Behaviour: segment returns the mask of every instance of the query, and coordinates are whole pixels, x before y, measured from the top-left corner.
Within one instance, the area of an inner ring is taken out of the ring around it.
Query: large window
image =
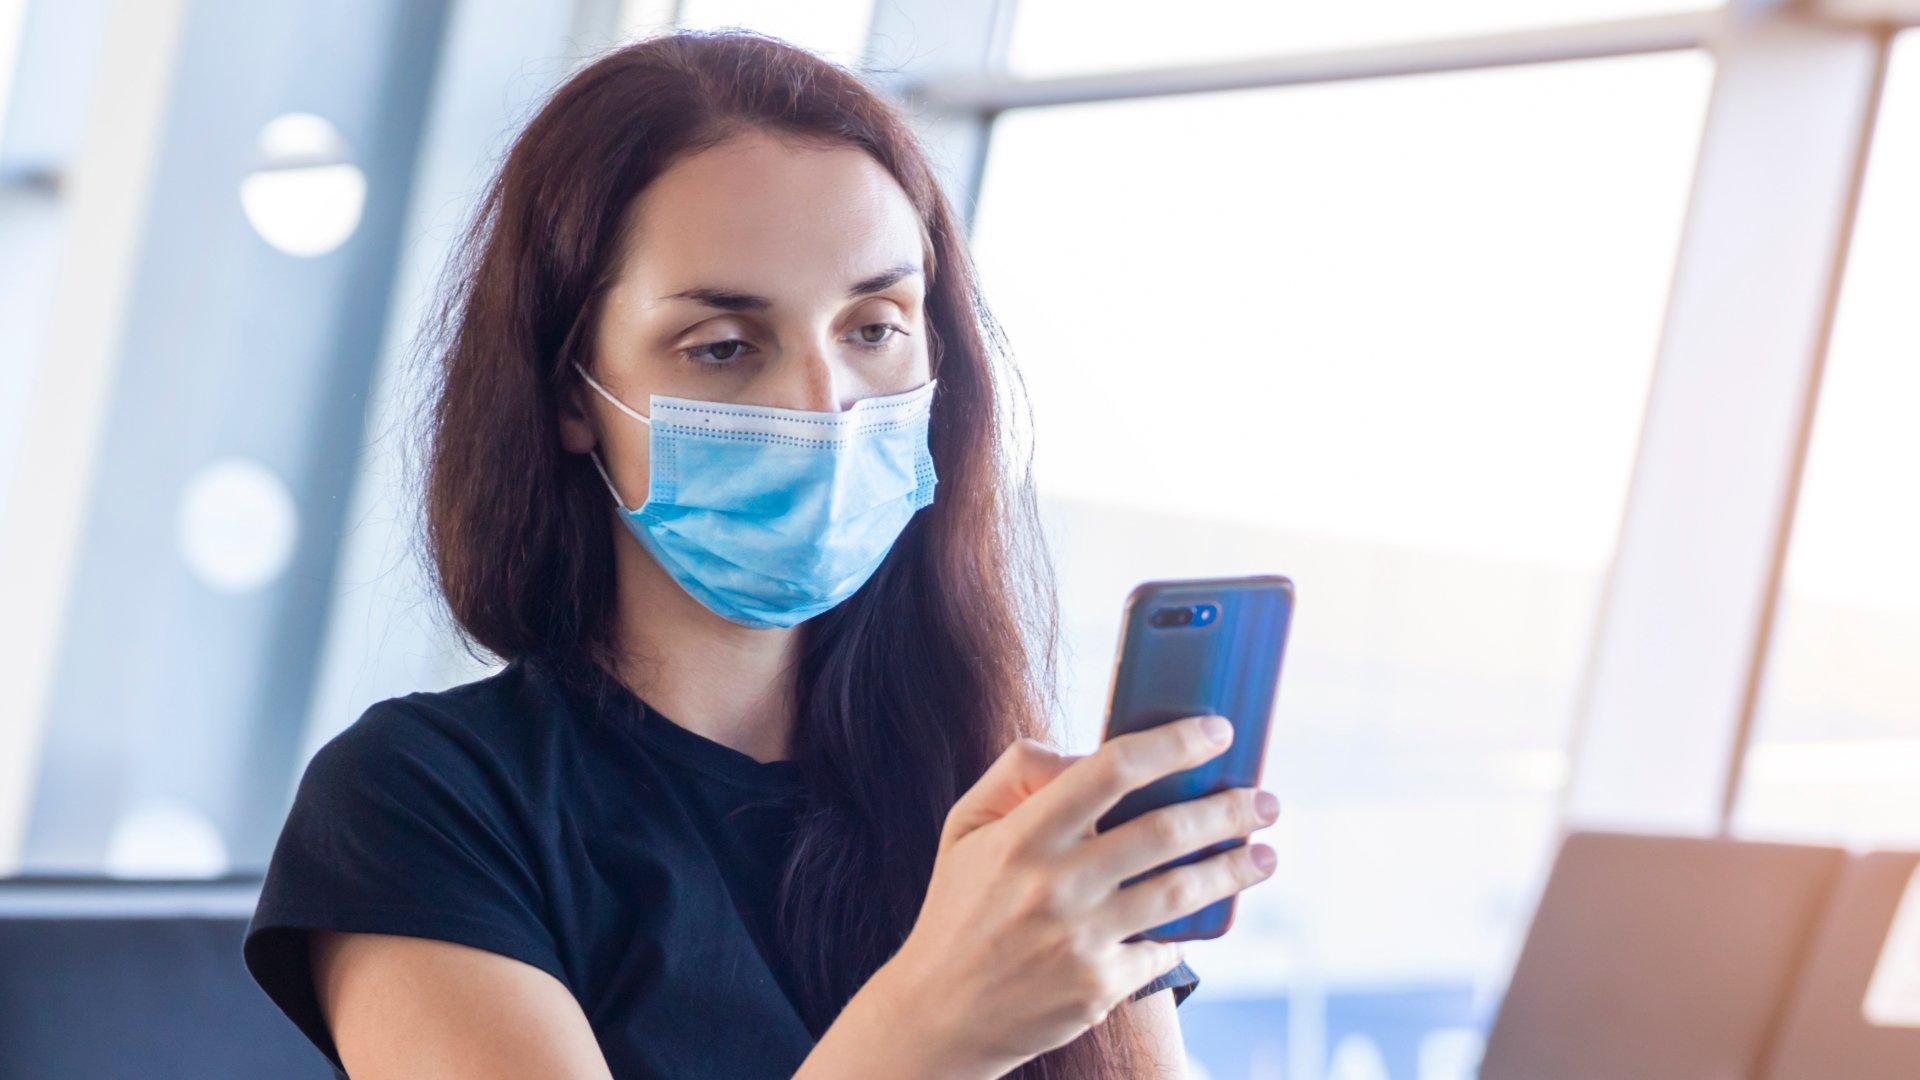
[[[554,82],[607,45],[668,27],[750,26],[863,70],[902,104],[967,216],[988,302],[1006,326],[1034,408],[1033,451],[1065,614],[1063,726],[1076,750],[1096,744],[1124,595],[1144,578],[1279,571],[1296,579],[1299,605],[1266,772],[1283,801],[1277,877],[1247,895],[1230,936],[1189,948],[1206,987],[1179,1013],[1199,1078],[1433,1080],[1470,1075],[1559,830],[1620,827],[1913,847],[1920,837],[1920,32],[1894,48],[1843,281],[1835,283],[1887,26],[1920,24],[1915,0],[1187,0],[560,0],[456,6],[444,23],[359,16],[354,34],[311,32],[340,13],[314,5],[0,3],[0,409],[0,592],[14,635],[0,645],[0,870],[174,876],[260,868],[308,755],[373,701],[482,675],[435,616],[402,472],[413,339],[446,251],[487,172]],[[273,191],[349,163],[364,172],[365,209],[340,249],[320,254],[260,223]],[[1724,818],[1732,748],[1747,751]],[[1777,594],[1774,555],[1794,511]]]
[[[1216,1076],[1309,1075],[1378,1058],[1398,1077],[1422,1056],[1471,1063],[1552,842],[1573,704],[1622,509],[1701,124],[1712,63],[1692,52],[1271,90],[1014,111],[996,122],[974,237],[988,299],[1006,326],[1034,404],[1036,471],[1061,573],[1067,636],[1067,721],[1082,749],[1096,739],[1124,594],[1141,579],[1277,571],[1296,579],[1299,605],[1266,773],[1287,807],[1273,833],[1281,872],[1247,897],[1231,938],[1189,952],[1211,991],[1184,1010],[1196,1060]]]
[[[1739,825],[1745,833],[1869,844],[1920,842],[1920,557],[1920,427],[1913,420],[1920,407],[1920,38],[1909,31],[1895,45],[1813,427],[1739,809]]]

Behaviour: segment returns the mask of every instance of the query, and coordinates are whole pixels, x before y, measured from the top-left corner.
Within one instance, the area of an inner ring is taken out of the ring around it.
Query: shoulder
[[[342,931],[439,940],[515,958],[569,983],[556,925],[550,869],[556,792],[543,765],[566,751],[552,733],[566,724],[520,664],[448,690],[413,693],[376,702],[319,748],[307,764],[268,865],[243,947],[244,961],[262,987],[335,1062],[339,1062],[315,997],[306,936],[310,931]]]
[[[441,690],[416,692],[377,701],[317,749],[307,767],[308,776],[317,780],[404,783],[429,779],[476,782],[486,789],[520,790],[571,729],[568,698],[539,667],[516,660],[490,675]]]
[[[565,799],[543,764],[568,751],[562,745],[540,750],[538,729],[550,726],[546,717],[513,715],[523,673],[511,664],[504,671],[449,690],[410,694],[377,702],[315,751],[302,775],[269,864],[256,923],[447,937],[460,929],[466,944],[524,942],[539,935],[549,884],[545,871],[556,817],[552,808]]]

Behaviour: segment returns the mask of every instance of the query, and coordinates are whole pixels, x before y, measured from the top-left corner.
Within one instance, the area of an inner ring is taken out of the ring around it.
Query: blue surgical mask
[[[843,412],[818,412],[651,396],[649,418],[626,406],[576,363],[581,376],[614,406],[650,428],[650,481],[646,500],[629,510],[595,450],[593,459],[630,531],[659,564],[691,595],[725,619],[753,627],[790,627],[846,600],[874,573],[914,513],[932,502],[936,478],[927,439],[934,381],[905,393],[861,400]]]

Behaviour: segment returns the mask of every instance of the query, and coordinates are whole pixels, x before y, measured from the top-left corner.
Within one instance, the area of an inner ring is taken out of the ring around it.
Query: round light
[[[244,215],[258,234],[277,249],[296,256],[313,257],[332,251],[350,238],[361,218],[366,194],[366,176],[351,160],[351,150],[332,123],[315,114],[293,113],[277,117],[264,126],[257,141],[263,163],[241,180],[240,195]]]
[[[207,816],[191,806],[173,799],[158,799],[141,804],[123,815],[116,823],[109,839],[104,868],[109,875],[122,878],[215,877],[228,871],[228,854],[219,831]]]
[[[228,593],[248,593],[269,584],[283,572],[292,556],[299,528],[294,500],[283,482],[271,471],[249,458],[231,457],[211,461],[192,478],[184,490],[176,521],[176,540],[181,555],[194,574],[207,586]]]

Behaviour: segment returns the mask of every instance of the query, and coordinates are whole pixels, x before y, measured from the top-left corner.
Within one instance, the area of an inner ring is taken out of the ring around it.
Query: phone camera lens
[[[1152,626],[1162,628],[1188,626],[1194,624],[1195,616],[1194,608],[1189,607],[1171,607],[1155,610],[1148,620]]]

